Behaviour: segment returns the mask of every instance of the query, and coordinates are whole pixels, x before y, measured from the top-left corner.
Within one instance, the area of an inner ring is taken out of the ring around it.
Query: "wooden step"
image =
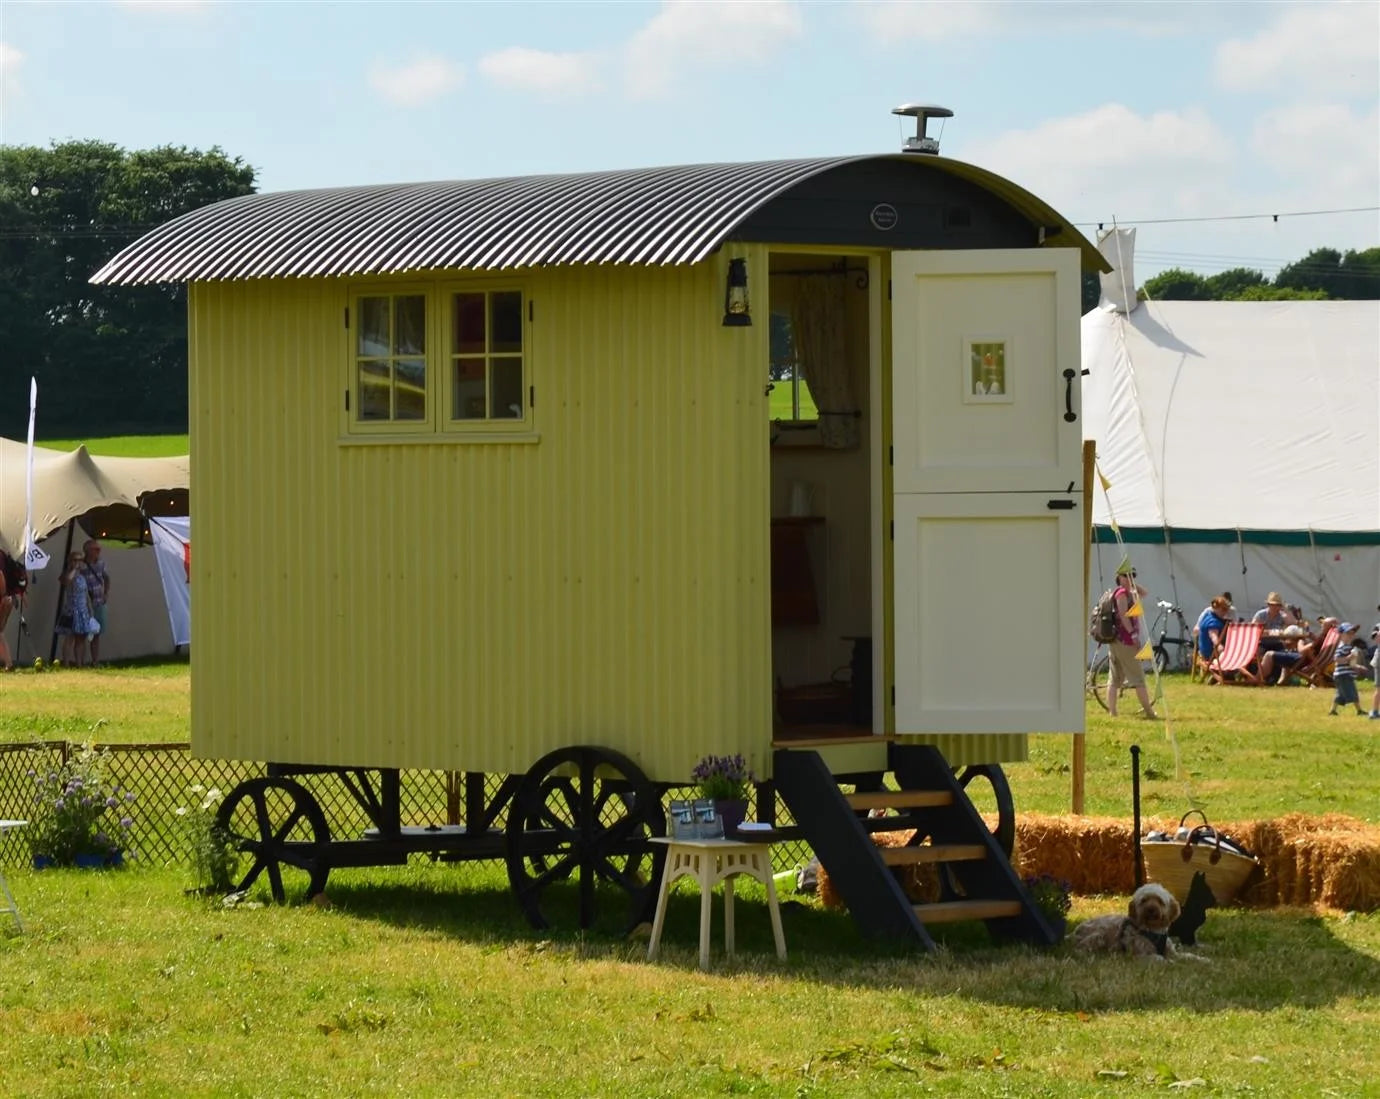
[[[953,805],[953,794],[946,790],[905,790],[898,791],[863,792],[845,795],[848,805],[855,810],[929,808]]]
[[[879,848],[882,860],[887,866],[894,866],[980,860],[986,857],[987,851],[983,845],[973,844],[928,844],[901,847]]]
[[[1017,900],[988,899],[956,901],[914,905],[914,911],[921,922],[926,924],[989,919],[1018,916],[1023,910],[1021,902]]]

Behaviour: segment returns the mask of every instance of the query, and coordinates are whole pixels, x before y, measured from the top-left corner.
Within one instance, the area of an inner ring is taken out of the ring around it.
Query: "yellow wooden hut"
[[[159,227],[114,257],[92,281],[188,283],[191,451],[195,508],[192,741],[199,756],[274,761],[283,783],[294,770],[432,768],[511,777],[511,791],[581,767],[564,749],[597,746],[589,775],[628,770],[663,794],[707,754],[742,754],[825,860],[857,859],[858,811],[841,779],[892,774],[915,787],[915,746],[940,770],[1024,759],[1027,732],[1083,728],[1082,531],[1079,402],[1080,274],[1103,265],[1095,248],[1039,198],[988,171],[938,155],[923,127],[942,108],[906,108],[920,123],[903,153],[257,194],[220,202]],[[863,926],[925,936],[906,911]],[[537,819],[508,808],[509,829],[537,829]],[[385,812],[375,838],[402,833]],[[505,816],[490,804],[484,832]]]

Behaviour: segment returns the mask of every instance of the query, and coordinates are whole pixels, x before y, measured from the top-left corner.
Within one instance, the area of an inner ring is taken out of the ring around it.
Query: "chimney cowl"
[[[893,109],[891,113],[895,115],[914,117],[916,121],[916,136],[906,138],[902,152],[937,155],[939,151],[939,138],[926,135],[927,123],[930,118],[946,118],[953,117],[954,111],[942,106],[919,104],[904,104]]]

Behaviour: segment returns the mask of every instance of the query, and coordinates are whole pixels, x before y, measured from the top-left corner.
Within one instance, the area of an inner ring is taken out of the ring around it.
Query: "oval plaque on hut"
[[[870,222],[876,229],[884,231],[893,229],[899,221],[899,214],[895,207],[887,203],[879,203],[873,207],[870,213]]]

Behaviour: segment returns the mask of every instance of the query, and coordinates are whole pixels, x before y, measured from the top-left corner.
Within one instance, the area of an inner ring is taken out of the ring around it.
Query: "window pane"
[[[395,383],[396,387],[396,420],[423,420],[426,415],[426,364],[424,359],[401,359],[397,362]]]
[[[389,327],[389,299],[385,297],[363,297],[358,299],[357,340],[356,355],[362,357],[384,357],[390,353]]]
[[[395,298],[395,312],[394,353],[400,355],[425,355],[425,297],[421,295],[408,295]]]
[[[390,416],[391,372],[388,361],[362,360],[358,364],[358,419],[362,421],[388,420]]]
[[[452,354],[481,354],[485,352],[485,294],[464,293],[454,295],[452,305]]]
[[[483,358],[456,359],[453,364],[453,401],[452,420],[485,419],[485,367]]]
[[[491,298],[491,326],[492,342],[491,351],[497,353],[522,353],[522,294],[518,291],[492,293]]]
[[[492,362],[492,405],[491,418],[496,419],[520,419],[524,416],[522,358],[494,358]]]

